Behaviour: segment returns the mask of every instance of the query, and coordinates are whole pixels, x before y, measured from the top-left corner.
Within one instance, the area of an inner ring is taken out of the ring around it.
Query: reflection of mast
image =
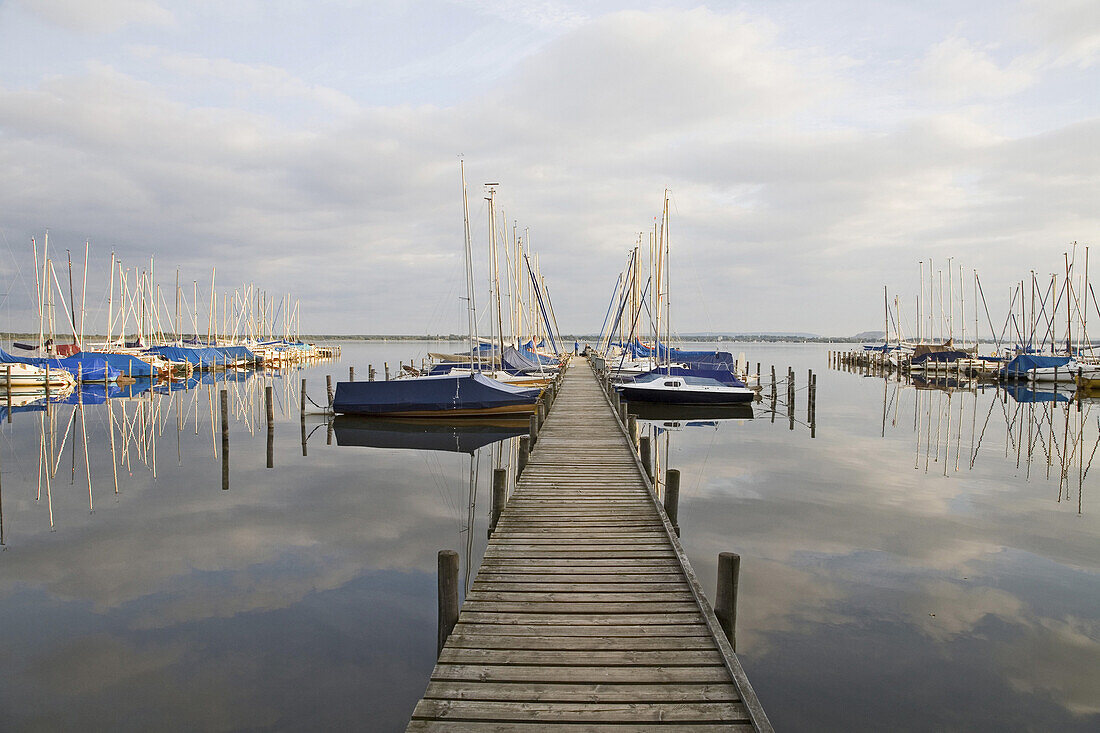
[[[114,431],[113,406],[111,400],[107,400],[106,406],[108,410],[109,422],[109,439],[111,454],[111,458],[114,488],[114,494],[119,495],[118,483],[117,468],[118,463],[116,453]]]
[[[469,590],[473,551],[473,527],[476,515],[476,501],[478,472],[480,460],[479,451],[473,451],[470,458],[467,523],[466,528],[466,540],[464,574],[464,592],[468,594]]]

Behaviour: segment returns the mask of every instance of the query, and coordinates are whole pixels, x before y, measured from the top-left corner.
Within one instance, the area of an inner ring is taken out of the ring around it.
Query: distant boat
[[[524,415],[533,413],[541,390],[508,385],[478,373],[461,375],[444,375],[385,381],[338,382],[332,408],[337,414],[420,417],[447,417]]]

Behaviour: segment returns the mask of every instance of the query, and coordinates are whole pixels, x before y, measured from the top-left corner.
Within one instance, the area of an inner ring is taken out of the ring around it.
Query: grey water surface
[[[402,730],[435,664],[435,553],[455,548],[471,578],[485,549],[491,469],[509,444],[457,439],[451,450],[445,433],[403,441],[399,430],[382,440],[334,430],[311,403],[302,434],[298,393],[304,376],[313,402],[324,403],[324,376],[366,378],[367,370],[459,347],[425,342],[346,342],[340,360],[173,392],[139,392],[100,404],[53,405],[50,413],[20,411],[0,426],[0,504],[4,536],[0,561],[0,728],[7,730]],[[1095,730],[1100,728],[1100,505],[1091,461],[1099,437],[1100,404],[1032,401],[1043,396],[924,388],[827,368],[827,345],[735,344],[752,365],[796,370],[795,430],[784,404],[756,403],[754,419],[659,419],[642,423],[654,436],[662,466],[681,469],[680,524],[684,546],[707,592],[713,593],[718,552],[742,554],[737,643],[741,662],[778,730]],[[230,401],[230,489],[222,491],[218,391],[225,387]],[[263,389],[270,384],[275,395],[274,468],[268,468]],[[806,369],[818,373],[815,438],[806,424]]]

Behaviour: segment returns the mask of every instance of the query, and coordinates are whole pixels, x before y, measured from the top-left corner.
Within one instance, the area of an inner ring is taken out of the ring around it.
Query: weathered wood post
[[[639,438],[639,430],[636,416],[631,413],[628,417],[628,423],[627,425],[629,438],[633,446],[637,449]]]
[[[618,409],[620,422],[625,426],[627,424],[628,414],[628,407],[626,403],[620,401]]]
[[[452,550],[440,550],[437,557],[438,591],[438,618],[437,659],[441,652],[449,635],[457,622],[459,613],[458,592],[459,554]]]
[[[539,429],[544,424],[547,414],[547,409],[545,401],[540,399],[536,404]]]
[[[273,386],[268,384],[265,388],[265,401],[267,424],[267,459],[266,468],[274,468],[273,456],[274,450],[274,421],[273,398]]]
[[[368,381],[375,381],[375,370],[372,364],[368,364]]]
[[[304,423],[306,412],[307,394],[307,390],[306,388],[307,382],[306,378],[302,378],[301,381],[300,410],[301,421]]]
[[[639,455],[647,476],[652,482],[653,474],[651,454],[651,439],[649,435],[640,436],[639,443]]]
[[[390,380],[390,371],[389,367],[388,362],[384,362],[384,370],[385,380],[388,381]]]
[[[813,407],[812,392],[814,379],[814,375],[812,369],[808,370],[807,387],[807,422],[810,422],[812,418],[812,411]]]
[[[529,419],[529,444],[532,449],[537,442],[538,430],[538,419],[536,415],[531,415]]]
[[[355,381],[355,370],[354,366],[349,366],[349,379],[350,383]]]
[[[333,403],[334,396],[333,392],[332,379],[331,375],[326,375],[327,408],[331,410]]]
[[[810,422],[811,438],[816,438],[816,401],[817,379],[817,374],[813,375],[810,387],[810,396],[809,400],[810,408]]]
[[[222,441],[222,490],[229,490],[229,454],[230,450],[229,435],[228,412],[228,394],[226,389],[221,389],[219,393],[220,399],[220,410]]]
[[[491,513],[489,531],[490,536],[495,529],[501,513],[507,501],[507,471],[504,469],[494,469],[493,473]]]
[[[736,651],[736,638],[735,633],[737,597],[739,578],[740,556],[735,553],[724,552],[719,554],[718,563],[717,589],[714,610],[718,620],[733,650]]]
[[[517,472],[517,480],[528,464],[530,455],[530,436],[519,436]]]
[[[680,471],[677,469],[668,469],[666,472],[666,477],[664,501],[664,509],[674,530],[679,537],[680,529],[678,525],[678,500],[680,484]]]

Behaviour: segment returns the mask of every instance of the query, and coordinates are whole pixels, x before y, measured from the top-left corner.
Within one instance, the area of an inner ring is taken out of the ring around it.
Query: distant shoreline
[[[769,334],[716,334],[712,335],[695,335],[675,337],[672,341],[681,343],[692,342],[778,343],[877,343],[883,340],[881,336],[876,338],[858,337],[835,337]],[[300,338],[305,341],[357,341],[380,342],[411,341],[461,342],[467,341],[467,336],[456,334],[419,335],[395,334],[303,334]],[[32,333],[4,333],[3,337],[7,340],[37,342],[38,332]],[[562,334],[561,339],[565,341],[595,342],[600,337],[596,334],[581,335],[571,334]],[[107,337],[102,334],[85,334],[83,338],[89,341],[102,341]],[[71,337],[59,334],[54,336],[58,343],[70,343]],[[184,334],[183,339],[194,339],[194,334]],[[197,338],[206,338],[204,333]]]

